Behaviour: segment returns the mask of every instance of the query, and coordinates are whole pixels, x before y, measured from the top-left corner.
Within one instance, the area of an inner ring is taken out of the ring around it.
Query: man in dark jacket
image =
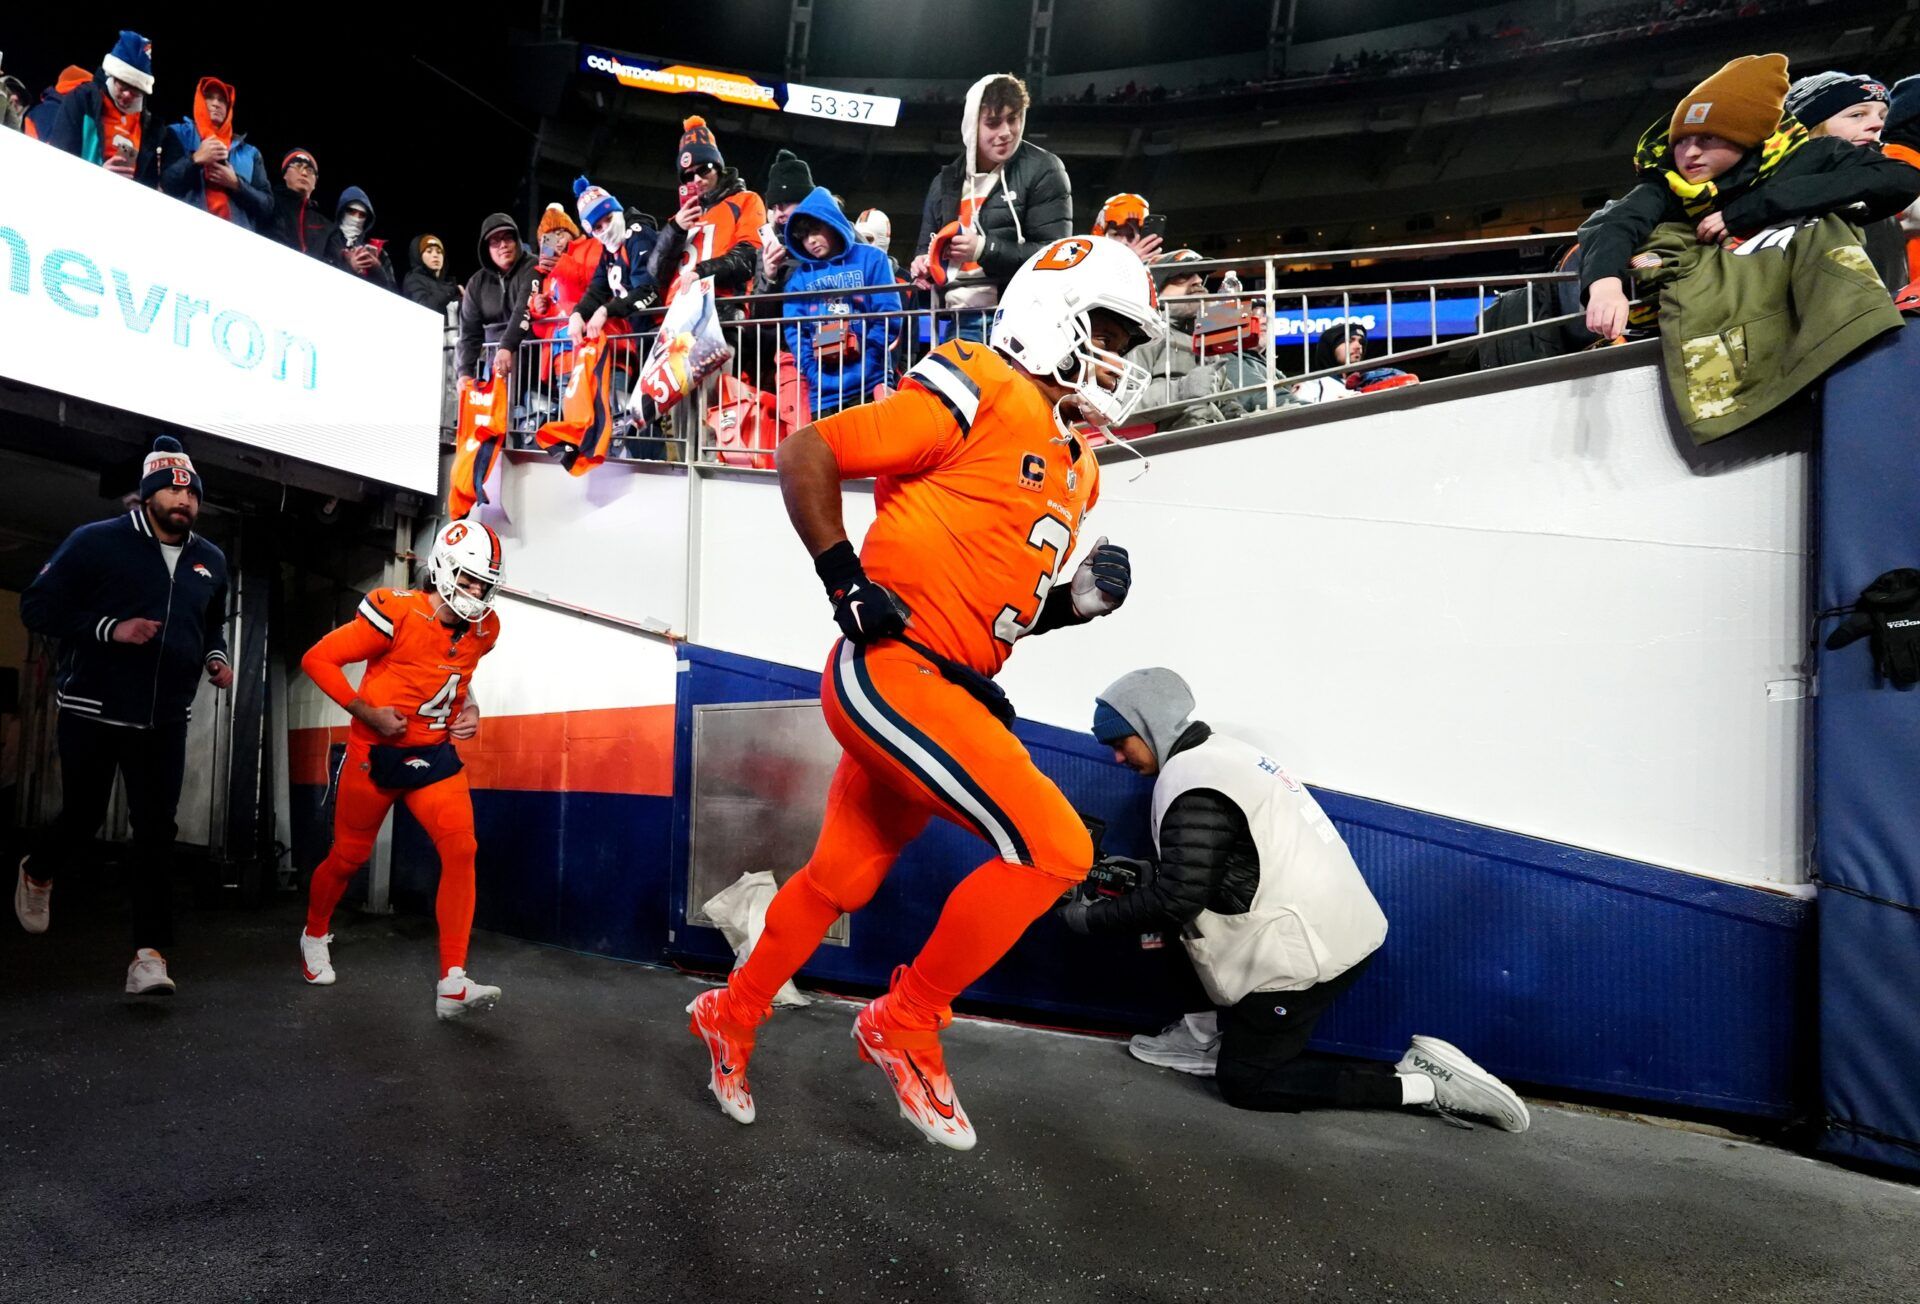
[[[157,184],[156,148],[159,138],[144,105],[154,86],[151,43],[137,32],[121,31],[113,50],[104,57],[99,75],[69,88],[55,107],[47,127],[38,134],[48,144],[149,187]]]
[[[429,308],[444,319],[447,305],[458,301],[462,293],[461,286],[446,276],[445,245],[437,235],[427,234],[417,238],[410,247],[411,266],[403,284],[403,292],[408,299]]]
[[[479,268],[469,279],[464,288],[459,321],[458,376],[469,379],[481,379],[480,363],[483,346],[491,348],[489,376],[510,374],[517,348],[529,330],[529,302],[539,277],[536,260],[522,242],[517,224],[507,213],[494,213],[482,222],[478,243]]]
[[[1317,1020],[1362,975],[1387,934],[1387,922],[1335,826],[1304,787],[1258,749],[1191,719],[1194,697],[1184,680],[1170,669],[1150,668],[1124,675],[1096,698],[1093,734],[1127,767],[1156,779],[1150,813],[1157,855],[1153,860],[1102,860],[1089,879],[1133,888],[1113,897],[1089,899],[1084,885],[1058,915],[1075,933],[1128,935],[1176,929],[1216,1010],[1187,1016],[1155,1037],[1134,1037],[1129,1050],[1142,1061],[1217,1079],[1224,1100],[1237,1108],[1289,1112],[1312,1108],[1420,1108],[1484,1117],[1508,1131],[1525,1131],[1531,1120],[1519,1096],[1446,1041],[1417,1035],[1397,1065],[1325,1061],[1304,1053]]]
[[[316,258],[323,257],[334,224],[319,204],[317,192],[317,161],[308,150],[296,148],[287,153],[281,163],[281,182],[274,187],[275,208],[273,234],[276,241]]]
[[[202,481],[176,439],[161,435],[143,465],[139,506],[123,516],[81,527],[67,538],[21,597],[21,619],[30,630],[61,642],[56,688],[58,747],[62,770],[62,812],[37,849],[20,863],[14,901],[17,918],[30,934],[47,931],[53,878],[81,858],[104,820],[117,771],[124,780],[137,857],[132,884],[133,959],[125,986],[128,994],[167,994],[175,989],[160,950],[173,942],[170,872],[191,707],[202,671],[221,690],[233,684],[224,635],[228,574],[222,550],[193,532],[202,498]]]
[[[323,260],[384,289],[398,291],[397,279],[382,240],[371,238],[377,217],[369,196],[358,187],[349,185],[342,193],[336,207],[335,223],[327,238],[322,256]]]
[[[1060,158],[1023,139],[1029,96],[1023,81],[1007,73],[981,78],[967,93],[961,123],[963,154],[936,174],[927,193],[911,276],[924,288],[939,287],[946,307],[980,309],[961,318],[963,335],[984,339],[987,314],[1016,270],[1048,242],[1072,234],[1071,184]]]
[[[234,89],[214,77],[204,77],[197,86],[193,114],[167,130],[166,162],[160,179],[163,192],[252,232],[270,230],[274,211],[274,199],[264,160],[257,148],[234,131]]]

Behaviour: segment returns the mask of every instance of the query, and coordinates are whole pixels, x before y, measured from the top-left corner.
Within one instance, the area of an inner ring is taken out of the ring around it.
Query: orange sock
[[[310,884],[306,931],[309,936],[323,937],[327,934],[332,914],[352,878],[366,859],[366,849],[351,846],[343,851],[337,844],[335,850],[314,870]]]
[[[1050,909],[1070,884],[1064,878],[1044,871],[996,859],[982,865],[954,888],[929,939],[894,990],[892,1013],[909,1026],[936,1028],[948,1019],[952,1002],[1005,955],[1033,921]]]
[[[476,845],[471,833],[455,833],[435,844],[441,860],[441,873],[436,899],[436,916],[439,938],[439,954],[442,977],[454,967],[465,968],[476,901],[475,876]]]
[[[807,961],[843,910],[820,891],[808,867],[801,869],[777,892],[768,907],[764,930],[745,963],[733,971],[728,980],[728,1020],[747,1028],[756,1026],[768,1017],[774,995]]]

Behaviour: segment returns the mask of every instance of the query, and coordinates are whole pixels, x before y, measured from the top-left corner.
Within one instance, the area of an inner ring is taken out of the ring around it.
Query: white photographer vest
[[[1209,997],[1221,1006],[1232,1005],[1251,992],[1300,990],[1336,978],[1375,951],[1384,941],[1388,923],[1336,829],[1304,786],[1250,744],[1216,733],[1202,744],[1177,754],[1162,768],[1153,793],[1152,830],[1157,849],[1163,815],[1179,795],[1198,788],[1221,792],[1244,813],[1258,854],[1259,882],[1250,909],[1242,915],[1222,915],[1206,909],[1184,930],[1183,941]]]

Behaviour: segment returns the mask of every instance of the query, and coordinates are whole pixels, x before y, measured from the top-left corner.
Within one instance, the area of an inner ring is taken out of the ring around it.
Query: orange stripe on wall
[[[672,792],[674,705],[483,717],[477,737],[457,744],[471,785],[477,789],[670,796]],[[290,783],[325,785],[328,745],[346,739],[346,727],[295,729],[289,735]]]

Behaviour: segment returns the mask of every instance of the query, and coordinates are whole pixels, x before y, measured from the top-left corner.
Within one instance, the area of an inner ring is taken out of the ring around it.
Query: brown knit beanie
[[[1694,88],[1676,107],[1669,125],[1669,141],[1676,142],[1688,135],[1714,134],[1750,150],[1765,141],[1778,128],[1789,83],[1787,57],[1778,53],[1736,57]]]
[[[582,235],[581,229],[568,213],[564,207],[558,203],[550,203],[542,214],[537,228],[536,239],[554,230],[564,229],[577,238]]]

